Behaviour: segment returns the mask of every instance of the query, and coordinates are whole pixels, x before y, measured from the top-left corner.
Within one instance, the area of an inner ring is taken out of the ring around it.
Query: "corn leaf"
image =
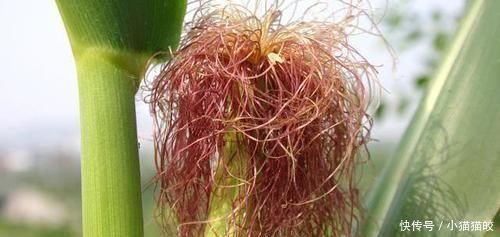
[[[395,156],[388,162],[377,184],[369,195],[366,212],[368,217],[361,225],[361,236],[483,236],[487,231],[458,231],[460,221],[491,221],[500,206],[500,113],[500,1],[477,0],[469,2],[467,14],[438,72],[435,76],[406,133]],[[431,222],[435,225],[432,231],[423,227],[418,231],[411,226],[410,231],[403,231],[399,223],[403,224],[406,219],[410,224],[414,221]]]

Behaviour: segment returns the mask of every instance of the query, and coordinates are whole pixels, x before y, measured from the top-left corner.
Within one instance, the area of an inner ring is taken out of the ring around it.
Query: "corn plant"
[[[140,82],[151,58],[159,52],[171,56],[159,75],[151,84],[149,101],[155,124],[154,142],[159,194],[158,211],[165,234],[183,236],[367,236],[430,235],[441,236],[443,232],[401,232],[399,224],[401,220],[440,221],[449,219],[475,221],[492,220],[500,206],[499,176],[495,172],[500,165],[500,148],[497,144],[500,132],[500,94],[499,65],[500,45],[495,42],[499,37],[500,19],[500,2],[481,0],[471,2],[458,34],[420,106],[395,156],[389,161],[375,187],[371,189],[366,204],[362,205],[353,177],[356,166],[356,156],[368,142],[371,120],[366,111],[375,70],[348,42],[348,26],[352,25],[354,13],[337,22],[300,21],[282,25],[279,7],[271,7],[260,17],[241,6],[228,6],[213,10],[201,5],[177,49],[187,2],[168,0],[79,1],[57,0],[70,39],[78,71],[82,135],[83,236],[143,236],[143,229],[134,99]],[[471,233],[482,237],[484,231]]]

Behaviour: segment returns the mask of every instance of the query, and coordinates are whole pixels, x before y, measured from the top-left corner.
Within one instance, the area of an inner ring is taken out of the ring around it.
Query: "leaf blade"
[[[440,218],[444,218],[448,215],[475,221],[491,220],[500,206],[500,189],[494,184],[500,182],[500,178],[496,177],[495,167],[500,167],[500,148],[494,143],[500,139],[500,123],[495,121],[500,121],[500,108],[493,101],[500,101],[500,81],[497,76],[500,72],[500,44],[494,42],[500,37],[500,15],[496,13],[500,7],[499,1],[473,1],[470,6],[469,12],[440,70],[433,81],[427,94],[420,106],[396,154],[384,170],[384,175],[379,181],[376,188],[372,190],[368,203],[368,218],[361,226],[362,236],[392,236],[398,234],[399,220],[406,217],[419,218],[433,212],[424,209],[430,207],[441,210]],[[442,204],[451,198],[456,199],[455,207],[443,213]],[[421,184],[431,184],[429,180],[433,180],[434,190],[428,190],[432,195],[424,193],[418,189],[427,189]],[[437,200],[432,203],[420,201],[431,197]],[[422,200],[415,203],[416,197]],[[478,235],[485,232],[473,232]],[[423,206],[409,207],[418,204]]]

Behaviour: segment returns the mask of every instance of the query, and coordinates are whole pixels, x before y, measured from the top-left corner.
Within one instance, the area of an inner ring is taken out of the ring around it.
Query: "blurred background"
[[[76,73],[69,43],[54,1],[24,0],[20,1],[0,0],[0,196],[0,237],[61,236],[81,236],[79,130],[78,97]],[[392,155],[423,93],[456,29],[463,12],[466,0],[443,1],[427,0],[371,0],[374,17],[380,30],[396,53],[392,57],[380,38],[361,36],[352,38],[353,45],[379,69],[379,79],[384,88],[379,107],[375,112],[375,121],[372,137],[375,141],[370,144],[371,159],[362,169],[361,184],[364,191],[368,190],[385,160]],[[153,218],[154,200],[152,187],[148,183],[154,174],[152,157],[151,126],[147,105],[138,96],[137,101],[138,125],[144,195],[143,200],[146,232],[145,236],[158,236],[158,229]]]

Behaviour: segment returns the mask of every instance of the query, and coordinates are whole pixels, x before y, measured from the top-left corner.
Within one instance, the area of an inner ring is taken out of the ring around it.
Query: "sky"
[[[61,144],[78,149],[79,139],[78,93],[75,67],[68,39],[54,0],[0,0],[0,149],[7,147],[49,146],[55,144]],[[396,100],[400,93],[410,94],[410,109],[414,110],[418,102],[419,94],[411,87],[411,80],[422,66],[416,63],[426,47],[417,45],[406,53],[398,55],[397,68],[392,68],[392,60],[389,54],[380,49],[380,42],[358,39],[354,42],[373,64],[379,65],[379,78],[386,91],[389,100]],[[379,139],[397,142],[411,117],[410,113],[403,118],[390,118],[375,125],[373,136]],[[414,12],[424,12],[434,9],[442,9],[454,15],[462,10],[462,1],[457,1],[453,4],[447,1],[418,0]],[[151,133],[151,119],[149,118],[147,106],[138,97],[137,104],[139,140],[147,143]],[[374,8],[383,10],[387,4],[392,4],[396,0],[379,0],[371,2]]]

